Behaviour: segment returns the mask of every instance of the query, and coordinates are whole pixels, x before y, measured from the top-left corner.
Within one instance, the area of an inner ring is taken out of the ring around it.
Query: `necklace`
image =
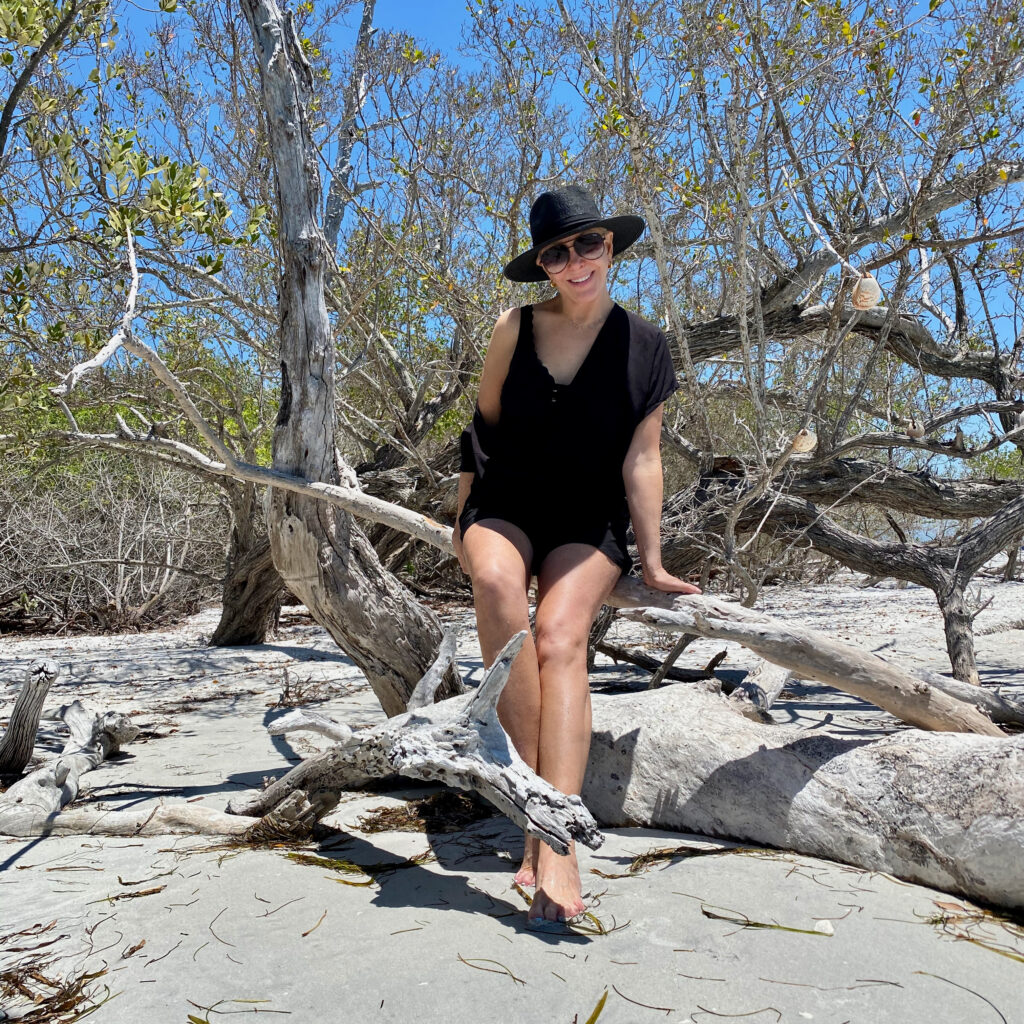
[[[607,310],[603,311],[595,318],[581,321],[573,318],[569,313],[563,311],[562,315],[573,330],[580,333],[589,333],[599,328],[607,319],[614,305],[614,302]]]

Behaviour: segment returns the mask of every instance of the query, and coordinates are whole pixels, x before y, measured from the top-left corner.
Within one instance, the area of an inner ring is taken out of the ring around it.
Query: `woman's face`
[[[602,228],[591,228],[547,246],[538,254],[537,262],[560,293],[582,300],[595,297],[607,289],[607,275],[611,265],[613,246],[612,232]],[[563,267],[557,265],[567,258]]]

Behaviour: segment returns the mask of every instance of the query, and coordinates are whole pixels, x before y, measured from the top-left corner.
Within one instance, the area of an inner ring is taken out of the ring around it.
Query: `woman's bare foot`
[[[581,882],[574,844],[570,847],[569,855],[559,856],[544,843],[539,849],[536,878],[536,892],[528,914],[528,922],[547,921],[554,922],[570,920],[586,910],[581,891]]]
[[[522,887],[533,887],[536,881],[537,861],[540,842],[539,838],[526,834],[524,838],[524,854],[522,863],[513,880]]]

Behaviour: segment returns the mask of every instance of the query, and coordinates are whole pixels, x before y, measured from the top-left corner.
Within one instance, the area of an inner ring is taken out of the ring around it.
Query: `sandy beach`
[[[882,875],[784,852],[653,830],[612,829],[599,851],[581,851],[581,866],[593,916],[586,926],[559,936],[525,931],[525,900],[510,884],[522,841],[506,819],[472,802],[414,784],[349,794],[326,820],[331,837],[307,848],[253,848],[197,837],[0,839],[0,969],[8,983],[0,998],[0,1019],[70,1020],[92,1006],[95,1021],[204,1022],[242,1013],[306,1022],[572,1022],[712,1021],[731,1017],[750,1022],[1024,1022],[1024,929],[964,900]],[[204,645],[218,618],[210,608],[173,631],[120,636],[21,638],[0,640],[0,725],[5,723],[25,670],[36,657],[54,658],[65,670],[46,703],[49,708],[76,698],[94,708],[126,711],[143,731],[121,756],[86,776],[81,801],[119,810],[188,799],[221,810],[231,795],[282,773],[327,741],[270,737],[264,727],[291,704],[307,705],[357,727],[384,717],[361,675],[316,624],[288,616],[273,641],[260,647],[213,649]],[[818,587],[765,589],[758,607],[784,620],[801,622],[904,664],[947,671],[941,621],[930,591],[886,585],[862,590],[850,580]],[[984,629],[1024,613],[1024,583],[983,583],[990,604],[976,620],[978,659],[983,682],[1020,697],[1024,692],[1024,631]],[[777,722],[811,730],[826,726],[875,735],[898,727],[891,717],[848,695],[798,680],[772,709]],[[444,621],[457,631],[460,663],[468,683],[478,682],[483,669],[469,610],[448,607]],[[678,665],[697,668],[727,648],[720,672],[742,672],[753,660],[741,648],[708,639],[690,646]],[[595,691],[645,685],[646,673],[600,656],[592,681]],[[33,996],[53,997],[52,982],[78,979],[65,1016],[31,1017]],[[618,621],[608,639],[658,654],[672,641]],[[61,730],[46,723],[36,754],[60,749]]]

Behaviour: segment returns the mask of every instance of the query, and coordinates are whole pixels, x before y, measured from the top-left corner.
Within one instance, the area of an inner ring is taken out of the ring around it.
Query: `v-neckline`
[[[599,328],[584,357],[570,380],[565,383],[557,381],[546,364],[542,361],[536,348],[535,313],[534,307],[530,305],[530,347],[536,362],[547,376],[553,388],[560,389],[568,389],[577,381],[589,361],[602,338],[613,316],[619,308],[617,303],[613,303],[612,307]]]

